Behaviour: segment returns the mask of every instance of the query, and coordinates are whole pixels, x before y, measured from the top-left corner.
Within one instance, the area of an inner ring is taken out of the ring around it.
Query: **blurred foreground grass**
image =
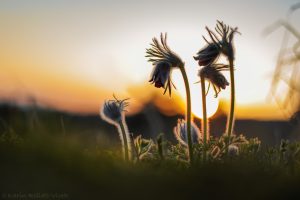
[[[242,148],[238,156],[212,160],[204,164],[200,162],[196,165],[190,168],[184,160],[184,154],[183,149],[165,142],[165,159],[161,160],[157,151],[157,146],[150,151],[151,156],[145,156],[140,163],[127,163],[123,161],[118,135],[114,127],[97,124],[100,119],[86,118],[87,123],[82,123],[83,118],[78,119],[73,116],[66,116],[62,118],[60,113],[52,113],[48,111],[26,110],[21,112],[13,107],[2,107],[0,118],[0,198],[5,199],[82,199],[86,200],[97,199],[215,199],[288,199],[300,197],[300,143],[288,143],[284,142],[281,146],[267,147],[262,144],[258,151],[251,149],[249,145]],[[29,197],[28,194],[59,194],[55,197],[47,196]],[[165,138],[169,138],[171,133],[167,133]]]
[[[290,199],[300,195],[300,166],[298,162],[294,164],[292,170],[286,163],[268,162],[272,160],[259,155],[246,157],[241,155],[234,158],[197,165],[191,168],[179,161],[168,159],[163,160],[155,159],[151,160],[147,159],[139,163],[132,164],[124,163],[120,151],[116,148],[103,148],[97,145],[89,148],[82,146],[79,141],[70,140],[63,136],[37,135],[30,135],[22,138],[14,133],[6,133],[1,135],[0,144],[0,182],[2,194],[54,193],[67,194],[62,199],[183,199],[213,199],[217,198],[246,199]]]

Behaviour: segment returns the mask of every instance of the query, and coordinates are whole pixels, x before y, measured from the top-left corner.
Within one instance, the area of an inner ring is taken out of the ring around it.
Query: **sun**
[[[201,118],[203,117],[202,107],[202,103],[201,90],[199,83],[197,86],[196,84],[196,88],[192,86],[191,88],[191,92],[192,110],[193,114],[198,117]],[[209,91],[206,98],[207,110],[207,116],[210,117],[214,115],[217,111],[219,105],[219,101],[218,99],[214,97],[214,93],[213,90],[209,90]]]
[[[195,82],[190,81],[190,85],[192,106],[192,111],[195,116],[201,118],[203,117],[202,109],[202,105],[201,88],[199,83],[197,84],[193,83]],[[214,92],[212,88],[211,87],[206,97],[207,111],[207,116],[210,117],[214,115],[217,111],[219,104],[219,99],[214,97]],[[186,95],[185,92],[185,87],[183,83],[182,78],[180,73],[174,72],[172,76],[173,79],[176,84],[177,90],[180,95],[183,99],[184,103]],[[193,75],[192,73],[191,76]],[[196,79],[195,77],[194,80]]]

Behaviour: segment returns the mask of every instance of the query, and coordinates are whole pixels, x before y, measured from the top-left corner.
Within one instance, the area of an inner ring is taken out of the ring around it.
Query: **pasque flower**
[[[205,162],[206,158],[206,143],[209,138],[209,127],[206,108],[206,97],[208,90],[209,92],[210,85],[212,85],[215,92],[215,97],[217,97],[221,90],[221,89],[225,89],[229,84],[225,77],[221,72],[221,71],[225,70],[229,70],[229,66],[228,65],[218,64],[211,64],[201,68],[199,71],[199,74],[201,86],[202,106],[203,117],[202,120],[203,143],[204,144],[203,159]],[[206,93],[205,85],[205,81],[206,79],[209,83],[208,88]]]
[[[191,97],[189,83],[187,75],[184,64],[180,57],[169,48],[167,44],[167,34],[161,34],[160,38],[160,42],[155,38],[152,39],[153,43],[151,44],[152,48],[146,49],[146,55],[149,59],[148,61],[154,65],[154,69],[152,73],[151,78],[148,82],[154,83],[155,87],[164,87],[164,95],[168,89],[170,97],[171,95],[172,85],[175,87],[171,79],[171,74],[172,70],[176,68],[179,69],[182,75],[185,87],[186,97],[186,111],[187,131],[188,155],[189,160],[190,164],[193,164],[193,152],[191,131],[192,129],[191,124],[192,120],[191,103]]]
[[[228,155],[231,156],[237,156],[239,154],[239,150],[238,146],[234,145],[235,144],[230,144],[228,147]]]
[[[114,100],[109,100],[105,101],[103,106],[100,111],[100,115],[102,118],[104,120],[112,124],[117,124],[121,122],[124,114],[125,109],[128,105],[129,103],[126,101],[129,99],[118,100],[114,95]]]
[[[177,125],[178,126],[174,127],[174,133],[175,137],[178,141],[182,145],[187,147],[187,125],[184,119],[178,119]],[[201,134],[200,131],[194,123],[192,123],[192,129],[191,133],[192,139],[192,143],[198,143],[201,138]]]
[[[208,65],[199,70],[199,74],[200,78],[202,77],[209,82],[209,87],[210,86],[211,83],[215,92],[215,97],[217,97],[221,90],[221,89],[225,89],[229,84],[227,80],[223,74],[220,72],[224,70],[229,70],[229,69],[228,65],[218,64],[211,64],[209,65]],[[209,88],[208,86],[208,90]]]
[[[212,44],[216,45],[218,50],[226,56],[229,60],[232,59],[233,61],[234,57],[234,53],[233,38],[235,33],[239,33],[237,27],[233,28],[227,25],[220,21],[217,21],[217,24],[215,28],[216,34],[207,27],[206,28],[212,41]],[[220,37],[220,39],[217,35],[217,33]],[[205,38],[204,39],[207,41]]]
[[[114,95],[114,99],[113,100],[109,100],[105,101],[101,109],[100,110],[100,115],[102,119],[116,126],[118,130],[123,149],[122,149],[124,154],[124,158],[127,162],[130,159],[131,145],[130,139],[127,127],[125,120],[125,114],[124,116],[125,108],[130,104],[126,101],[129,99],[118,100]]]
[[[235,33],[239,33],[237,27],[233,28],[227,25],[218,20],[215,28],[215,32],[206,27],[206,29],[208,32],[211,42],[210,42],[203,37],[208,44],[207,46],[200,50],[194,58],[200,66],[209,66],[214,65],[216,61],[220,54],[222,54],[226,56],[229,62],[230,79],[231,87],[231,92],[230,111],[228,117],[226,129],[227,134],[230,136],[232,132],[234,123],[235,98],[235,90],[234,67],[234,61],[235,55],[233,43],[233,38]],[[213,85],[217,96],[221,89],[225,89],[228,83],[224,76],[216,70],[212,68],[206,68],[202,73],[206,74],[208,71],[208,74],[212,74],[212,76],[206,77]],[[201,84],[203,89],[205,87],[204,80]]]
[[[219,45],[212,43],[210,43],[208,42],[207,46],[206,46],[202,49],[198,51],[197,56],[194,56],[194,58],[197,62],[198,61],[199,66],[206,66],[215,62],[215,60],[219,57],[220,53],[220,49]]]
[[[236,28],[232,28],[226,25],[222,22],[217,20],[217,24],[215,28],[216,33],[212,32],[207,26],[206,29],[208,32],[211,39],[211,43],[204,37],[203,37],[207,44],[203,49],[199,50],[196,56],[194,56],[194,59],[198,61],[199,66],[206,66],[211,64],[215,62],[218,58],[221,53],[222,53],[230,59],[234,59],[234,52],[233,41],[233,37],[235,33],[239,33],[236,26]],[[220,38],[216,35],[219,34]]]
[[[161,87],[165,88],[165,84],[167,88],[169,86],[171,91],[171,87],[169,84],[173,83],[172,82],[170,75],[171,73],[171,67],[169,63],[165,62],[160,62],[159,64],[158,62],[154,69],[152,73],[151,78],[149,81],[149,82],[154,83],[155,87],[159,88]]]
[[[155,87],[159,88],[163,87],[165,89],[164,94],[168,91],[169,91],[169,95],[171,96],[172,84],[174,88],[175,87],[171,79],[171,72],[173,68],[175,68],[182,67],[184,64],[179,56],[171,50],[167,44],[167,34],[162,34],[161,32],[160,40],[160,44],[157,38],[152,39],[153,43],[151,44],[152,48],[146,49],[146,57],[149,57],[148,61],[152,63],[154,66],[154,68],[150,78],[149,82],[153,83]]]
[[[211,83],[215,92],[215,97],[217,97],[221,90],[226,88],[229,84],[225,77],[220,71],[225,70],[233,70],[233,65],[234,53],[233,46],[232,42],[234,34],[237,32],[237,28],[231,28],[223,23],[224,22],[217,21],[217,24],[215,28],[216,34],[207,27],[206,28],[211,39],[211,43],[204,37],[203,37],[207,44],[204,48],[200,50],[194,58],[200,66],[204,66],[199,72],[200,79],[202,91],[202,102],[203,118],[202,122],[203,142],[205,147],[208,138],[209,132],[208,120],[207,116],[206,107],[206,95],[208,91]],[[216,61],[221,54],[225,54],[230,62],[230,66],[220,64],[216,64]],[[208,90],[205,93],[205,79],[209,82]],[[206,159],[206,149],[204,147],[203,156],[204,162]],[[221,39],[216,35],[218,34]],[[235,85],[232,83],[232,87]]]
[[[213,43],[219,46],[221,53],[223,53],[227,58],[229,62],[230,77],[231,89],[230,110],[228,115],[226,129],[227,135],[231,135],[233,130],[234,122],[235,100],[235,88],[234,67],[234,61],[235,57],[234,53],[233,38],[235,33],[240,33],[237,31],[237,27],[233,28],[226,25],[222,22],[217,20],[217,24],[215,28],[216,33],[215,33],[208,28],[206,27],[207,30]],[[220,40],[216,34],[217,33],[221,38]]]

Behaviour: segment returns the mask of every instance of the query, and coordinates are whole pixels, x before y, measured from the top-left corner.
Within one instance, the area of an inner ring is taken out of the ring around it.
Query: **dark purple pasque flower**
[[[206,66],[211,64],[215,62],[215,60],[219,57],[220,53],[220,51],[219,46],[213,43],[208,43],[207,46],[202,49],[198,51],[197,56],[194,56],[194,58],[197,62],[198,61],[199,66]]]
[[[118,100],[114,95],[114,99],[112,100],[106,100],[100,110],[100,115],[102,119],[112,124],[117,124],[121,122],[125,111],[126,111],[125,109],[128,105],[129,103],[126,101],[129,99]]]
[[[234,51],[233,38],[235,33],[239,33],[237,27],[233,28],[225,24],[221,21],[218,20],[215,28],[216,34],[207,27],[206,28],[213,43],[219,47],[221,53],[223,53],[228,59],[233,60],[234,60]],[[220,38],[216,35],[218,34],[220,37]]]
[[[149,81],[155,85],[155,87],[160,88],[165,86],[167,82],[171,80],[170,76],[171,72],[171,65],[169,63],[165,62],[161,62],[154,66],[154,69],[152,73],[151,78]],[[167,86],[168,88],[168,85]]]
[[[174,133],[175,137],[180,144],[187,147],[188,146],[187,143],[187,125],[184,119],[178,119],[177,125],[178,126],[174,127]],[[192,139],[191,137],[193,145],[194,144],[199,142],[202,137],[200,131],[194,123],[193,122],[191,127],[192,129],[191,133]]]
[[[212,85],[215,92],[215,97],[217,97],[221,90],[221,89],[225,89],[229,84],[225,77],[221,72],[221,71],[230,69],[229,68],[227,65],[219,64],[212,64],[204,67],[200,70],[199,71],[199,75],[201,78],[205,78]]]
[[[194,56],[194,59],[198,61],[199,66],[206,66],[212,64],[217,60],[221,53],[222,53],[230,59],[234,60],[234,54],[233,37],[235,33],[239,33],[236,26],[236,28],[232,28],[226,25],[222,22],[218,20],[215,28],[216,34],[207,27],[206,28],[211,39],[211,43],[204,37],[203,36],[204,40],[208,43],[203,49],[199,50],[196,56]],[[216,35],[219,34],[220,38]]]
[[[152,47],[148,49],[146,49],[146,57],[149,57],[148,61],[152,63],[154,67],[151,77],[149,81],[150,82],[156,87],[159,88],[163,87],[165,89],[164,94],[169,90],[169,94],[171,97],[171,93],[172,85],[175,87],[171,79],[171,72],[173,68],[177,68],[185,66],[184,65],[184,64],[179,56],[171,50],[167,44],[167,34],[163,35],[162,33],[160,39],[160,44],[157,38],[153,38],[151,45]]]

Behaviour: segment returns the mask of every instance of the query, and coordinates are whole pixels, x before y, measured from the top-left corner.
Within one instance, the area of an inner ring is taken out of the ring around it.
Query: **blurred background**
[[[299,1],[291,0],[240,1],[236,0],[222,1],[191,0],[187,1],[169,0],[138,1],[96,0],[79,1],[63,0],[40,1],[36,0],[1,0],[0,5],[0,81],[0,107],[1,133],[14,132],[23,135],[34,132],[38,134],[45,133],[78,136],[82,142],[93,143],[110,144],[118,139],[115,128],[102,121],[98,115],[100,107],[105,99],[111,99],[113,93],[119,98],[131,98],[127,121],[130,131],[135,135],[141,134],[146,137],[154,137],[163,132],[169,140],[174,140],[172,132],[178,117],[184,117],[185,102],[183,81],[179,72],[174,69],[172,77],[177,89],[171,97],[161,95],[164,91],[151,86],[148,81],[153,68],[145,57],[145,48],[148,48],[153,37],[159,37],[161,32],[167,32],[169,46],[180,55],[186,65],[192,92],[192,108],[196,123],[200,126],[201,114],[201,92],[199,84],[193,84],[199,80],[197,75],[199,68],[192,56],[206,44],[201,35],[207,36],[205,26],[213,28],[217,20],[222,20],[230,26],[237,26],[242,34],[235,37],[236,58],[235,65],[237,97],[235,133],[253,137],[258,137],[264,142],[271,145],[278,144],[282,138],[295,140],[299,138],[299,112],[300,108],[299,93],[300,89],[299,78],[300,38]],[[216,136],[223,134],[229,105],[230,89],[221,92],[219,98],[214,98],[212,89],[208,95],[208,111],[211,118],[211,133]],[[225,64],[226,59],[221,58]]]

